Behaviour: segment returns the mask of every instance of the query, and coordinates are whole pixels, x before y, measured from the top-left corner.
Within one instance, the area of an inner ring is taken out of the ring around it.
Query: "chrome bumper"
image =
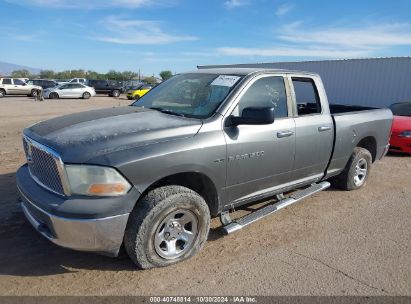
[[[127,214],[95,219],[75,219],[59,217],[48,213],[31,203],[25,196],[24,200],[21,204],[24,214],[28,220],[39,233],[52,242],[60,246],[81,251],[88,251],[95,252],[114,257],[118,255],[119,250],[123,240],[124,233],[129,215]]]

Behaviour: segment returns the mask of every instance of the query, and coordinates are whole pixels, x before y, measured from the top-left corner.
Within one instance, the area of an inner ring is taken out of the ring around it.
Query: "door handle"
[[[295,133],[292,131],[279,131],[281,132],[277,132],[277,137],[280,138],[288,137],[293,135]]]
[[[332,128],[329,126],[320,126],[319,128],[318,126],[318,131],[321,132],[330,130]]]

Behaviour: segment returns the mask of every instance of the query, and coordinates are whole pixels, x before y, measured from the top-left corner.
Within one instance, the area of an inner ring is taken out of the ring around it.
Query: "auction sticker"
[[[223,75],[219,75],[211,84],[211,85],[220,86],[232,87],[240,78],[239,76]]]

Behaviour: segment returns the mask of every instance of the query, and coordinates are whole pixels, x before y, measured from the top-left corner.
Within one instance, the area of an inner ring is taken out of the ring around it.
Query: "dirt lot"
[[[41,237],[25,220],[17,203],[15,180],[15,171],[24,161],[21,140],[21,132],[24,127],[40,120],[83,110],[129,104],[127,100],[104,97],[96,97],[87,101],[77,100],[34,102],[25,97],[7,97],[0,100],[0,295],[232,295],[236,294],[247,295],[411,295],[411,157],[397,156],[392,155],[375,164],[367,186],[357,192],[344,192],[330,189],[282,211],[230,236],[222,236],[218,219],[212,221],[213,228],[206,246],[198,256],[184,263],[167,268],[144,271],[137,270],[125,255],[115,259],[59,248]]]

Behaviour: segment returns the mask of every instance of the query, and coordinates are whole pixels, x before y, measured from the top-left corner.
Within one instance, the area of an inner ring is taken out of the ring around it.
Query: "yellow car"
[[[153,88],[152,87],[151,85],[142,84],[128,90],[127,93],[127,98],[130,100],[137,100],[144,95],[149,91]]]

